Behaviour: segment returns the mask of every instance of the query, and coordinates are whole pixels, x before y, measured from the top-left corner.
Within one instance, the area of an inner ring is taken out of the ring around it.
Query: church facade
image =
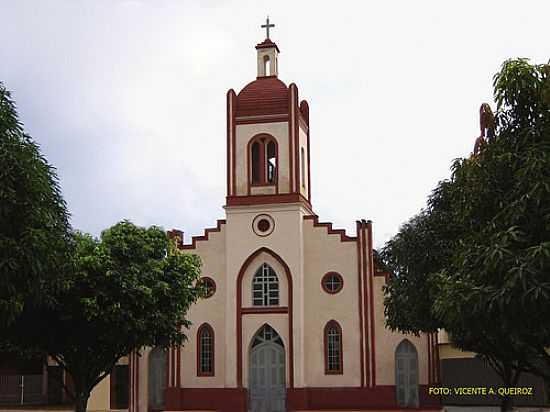
[[[165,351],[155,347],[130,356],[130,412],[193,410],[270,412],[298,410],[379,410],[404,408],[439,409],[438,400],[428,397],[426,387],[438,382],[437,339],[435,335],[407,336],[387,330],[384,323],[383,288],[387,274],[377,269],[373,247],[373,226],[369,220],[357,220],[355,235],[320,221],[312,208],[310,154],[309,106],[306,100],[300,100],[297,85],[287,85],[278,78],[278,46],[268,38],[257,46],[257,78],[237,93],[230,89],[227,94],[227,195],[225,204],[226,218],[185,244],[182,232],[172,231],[183,251],[199,255],[203,263],[202,278],[209,295],[191,308],[188,317],[192,322],[186,345]]]

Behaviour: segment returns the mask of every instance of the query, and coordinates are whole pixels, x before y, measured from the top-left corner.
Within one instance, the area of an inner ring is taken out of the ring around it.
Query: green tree
[[[14,103],[4,86],[0,81],[0,327],[7,326],[23,308],[25,300],[32,294],[35,298],[47,296],[38,293],[45,282],[52,283],[60,269],[65,263],[69,234],[68,214],[60,192],[55,172],[40,153],[38,147],[24,131],[19,121]]]
[[[445,328],[457,346],[465,350],[474,350],[486,358],[505,380],[516,380],[517,371],[529,371],[550,381],[550,291],[550,65],[532,65],[525,59],[507,60],[494,78],[494,93],[497,104],[495,131],[483,139],[476,154],[454,162],[450,179],[440,182],[428,200],[428,206],[414,218],[386,245],[381,254],[389,269],[395,273],[385,290],[387,323],[391,328],[414,333]]]
[[[118,359],[145,346],[159,346],[166,347],[182,344],[186,338],[184,331],[189,325],[186,315],[189,308],[203,293],[202,287],[197,285],[201,264],[198,257],[179,251],[163,230],[157,227],[139,228],[126,220],[104,231],[99,239],[80,233],[74,233],[75,244],[72,269],[63,275],[63,290],[57,292],[55,306],[26,305],[22,313],[5,334],[5,343],[17,350],[35,354],[49,355],[71,375],[74,385],[75,411],[84,412],[92,389],[111,372]]]

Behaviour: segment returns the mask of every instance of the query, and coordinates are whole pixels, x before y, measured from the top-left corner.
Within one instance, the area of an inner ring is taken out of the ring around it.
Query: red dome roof
[[[282,81],[275,77],[261,77],[247,85],[240,91],[237,97],[237,107],[236,116],[254,116],[261,115],[284,114],[288,114],[289,98],[289,94],[288,87]]]

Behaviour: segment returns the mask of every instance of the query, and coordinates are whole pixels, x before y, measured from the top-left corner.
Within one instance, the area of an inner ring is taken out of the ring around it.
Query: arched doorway
[[[249,412],[282,412],[286,411],[286,383],[285,360],[285,349],[282,340],[275,330],[266,324],[257,332],[253,339],[250,347],[249,378]]]
[[[405,339],[397,347],[395,353],[395,372],[397,405],[403,407],[418,407],[419,400],[418,393],[418,357],[416,349],[409,340]]]
[[[148,376],[148,402],[149,410],[159,410],[164,409],[165,403],[166,376],[166,366],[167,360],[166,351],[160,347],[156,347],[149,353]]]

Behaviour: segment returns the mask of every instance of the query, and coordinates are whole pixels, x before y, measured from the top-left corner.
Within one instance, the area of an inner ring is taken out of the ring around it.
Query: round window
[[[275,225],[274,219],[269,215],[265,214],[261,214],[256,216],[253,220],[252,225],[253,230],[256,235],[264,237],[269,235],[273,232]]]
[[[212,279],[208,277],[204,277],[200,279],[200,286],[203,288],[204,292],[204,298],[209,298],[214,295],[214,294],[216,290],[216,285],[213,279]]]
[[[266,219],[262,219],[258,221],[258,227],[259,231],[263,232],[267,232],[270,228],[271,226],[270,222]]]
[[[324,291],[330,294],[334,294],[339,292],[343,287],[343,279],[341,275],[336,272],[327,272],[323,277],[321,283],[322,287]]]

